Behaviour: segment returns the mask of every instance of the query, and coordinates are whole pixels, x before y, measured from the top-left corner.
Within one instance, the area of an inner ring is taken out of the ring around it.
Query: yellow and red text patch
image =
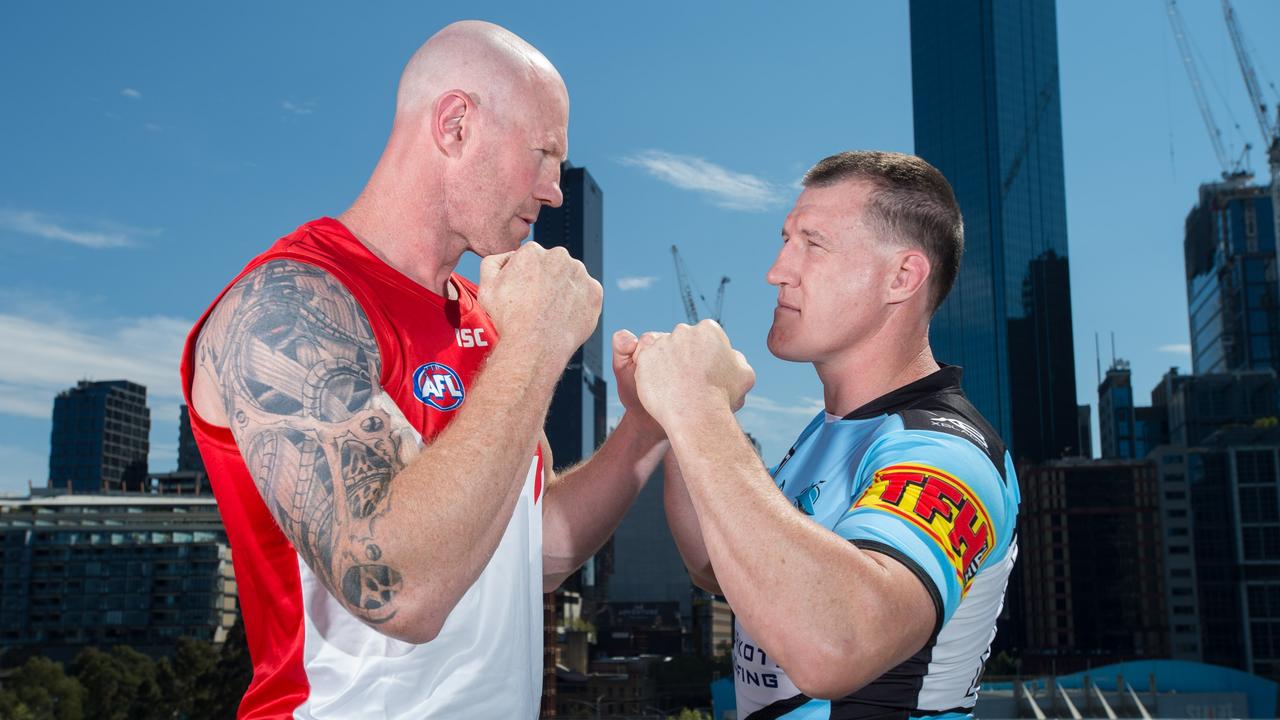
[[[995,547],[994,529],[987,511],[976,494],[966,484],[940,469],[920,464],[896,464],[877,471],[869,488],[852,506],[851,510],[862,508],[879,510],[898,516],[919,528],[943,551],[960,583],[963,594],[967,592],[981,564]]]

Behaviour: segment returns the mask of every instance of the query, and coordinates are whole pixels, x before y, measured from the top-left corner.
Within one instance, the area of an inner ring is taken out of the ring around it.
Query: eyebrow
[[[815,230],[805,229],[801,229],[799,233],[807,238],[816,238],[822,240],[826,240],[825,235]]]

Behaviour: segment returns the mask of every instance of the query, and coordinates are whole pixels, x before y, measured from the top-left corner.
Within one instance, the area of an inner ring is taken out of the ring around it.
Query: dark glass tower
[[[912,0],[910,5],[915,141],[915,152],[938,168],[953,186],[965,220],[966,252],[955,287],[933,320],[930,337],[938,359],[965,367],[964,386],[971,400],[1006,439],[1018,460],[1041,461],[1079,452],[1066,225],[1055,8],[1054,0]]]
[[[1272,211],[1272,200],[1266,187],[1221,183],[1200,186],[1199,202],[1186,218],[1184,247],[1193,371],[1197,375],[1244,370],[1280,369],[1280,311],[1275,270],[1277,230]]]
[[[556,467],[567,467],[588,457],[605,438],[606,408],[606,386],[603,374],[603,325],[598,323],[595,332],[574,355],[555,393],[548,416],[546,431],[553,453]],[[562,246],[575,258],[583,262],[589,274],[599,281],[603,281],[603,196],[599,187],[585,168],[573,167],[567,163],[562,168],[561,186],[565,200],[559,208],[543,207],[535,226],[534,240],[545,247]]]
[[[601,322],[593,334],[573,356],[554,394],[545,427],[557,469],[567,468],[590,456],[606,437],[606,385],[603,374],[603,331]],[[560,208],[543,207],[534,229],[534,240],[545,247],[562,246],[575,258],[583,262],[589,274],[598,280],[603,281],[603,193],[586,169],[565,163],[562,167],[561,183],[564,199]],[[611,563],[612,547],[608,544],[563,586],[581,592],[589,599],[602,600]]]
[[[69,489],[76,493],[93,493],[124,490],[141,491],[146,485],[149,447],[150,411],[146,404],[146,387],[125,380],[99,382],[81,381],[75,387],[62,392],[55,398],[52,422],[49,487],[58,490]]]

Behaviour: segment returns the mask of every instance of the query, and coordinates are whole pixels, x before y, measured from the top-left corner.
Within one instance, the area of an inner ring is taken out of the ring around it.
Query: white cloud
[[[139,91],[133,88],[123,88],[120,94],[125,97],[132,99],[139,99],[143,96]]]
[[[810,418],[825,407],[824,401],[818,398],[806,397],[797,398],[794,404],[785,404],[754,394],[748,394],[744,404],[744,410],[753,410],[758,412],[776,414],[799,416]]]
[[[1161,352],[1185,355],[1190,355],[1191,351],[1191,348],[1189,344],[1167,344],[1159,347],[1158,350]]]
[[[160,316],[125,318],[94,324],[63,318],[36,320],[31,317],[0,313],[0,338],[4,338],[5,352],[0,354],[0,413],[42,419],[50,418],[54,396],[83,379],[103,380],[126,379],[146,386],[153,419],[165,420],[177,417],[177,407],[181,401],[178,370],[182,345],[192,324],[189,320]]]
[[[0,229],[5,229],[24,235],[65,242],[96,249],[136,246],[140,237],[158,235],[161,231],[155,228],[138,228],[102,220],[85,223],[70,223],[65,220],[34,211],[0,208]]]
[[[622,159],[624,164],[642,167],[655,177],[678,188],[706,194],[716,206],[735,210],[762,211],[778,205],[783,201],[783,193],[778,187],[767,181],[749,174],[734,172],[699,157],[680,155],[657,150],[646,150]]]
[[[313,114],[316,105],[316,101],[309,101],[297,103],[287,100],[282,102],[281,107],[285,110],[296,115],[308,115]]]
[[[635,276],[633,277],[622,277],[617,280],[617,286],[619,290],[626,291],[648,288],[659,279],[654,276]]]

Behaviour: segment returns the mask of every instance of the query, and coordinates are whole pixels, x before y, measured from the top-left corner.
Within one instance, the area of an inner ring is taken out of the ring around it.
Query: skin
[[[837,699],[857,690],[916,653],[930,637],[932,622],[903,623],[902,617],[932,618],[935,611],[926,587],[905,565],[883,554],[862,550],[801,514],[778,490],[732,416],[754,382],[754,373],[715,322],[705,321],[695,326],[679,325],[670,335],[645,334],[636,355],[636,380],[640,401],[671,438],[672,452],[667,461],[665,500],[669,524],[691,576],[700,587],[727,597],[739,621],[784,669],[800,690],[811,697]],[[813,363],[823,383],[827,411],[842,416],[889,391],[938,370],[928,345],[929,263],[922,251],[876,236],[860,218],[870,189],[864,182],[846,181],[831,186],[805,188],[784,223],[782,248],[765,278],[780,291],[767,344],[779,358]]]
[[[464,21],[445,28],[415,53],[402,76],[395,120],[386,149],[363,192],[340,219],[366,247],[406,276],[442,296],[457,297],[449,278],[463,251],[481,255],[479,300],[501,336],[468,389],[467,401],[430,445],[420,448],[408,423],[378,384],[382,362],[367,318],[355,299],[331,275],[291,260],[267,263],[238,282],[215,308],[198,341],[192,405],[207,422],[229,426],[261,494],[284,533],[320,580],[351,614],[389,637],[420,644],[434,638],[457,602],[481,573],[505,532],[537,445],[544,451],[544,590],[551,590],[603,545],[667,448],[660,428],[641,408],[633,384],[635,337],[625,331],[613,337],[615,371],[626,415],[592,460],[556,475],[542,429],[555,385],[572,354],[593,331],[599,316],[603,289],[564,249],[521,244],[543,205],[560,206],[559,168],[567,153],[568,95],[557,72],[537,50],[506,30],[486,23]]]

